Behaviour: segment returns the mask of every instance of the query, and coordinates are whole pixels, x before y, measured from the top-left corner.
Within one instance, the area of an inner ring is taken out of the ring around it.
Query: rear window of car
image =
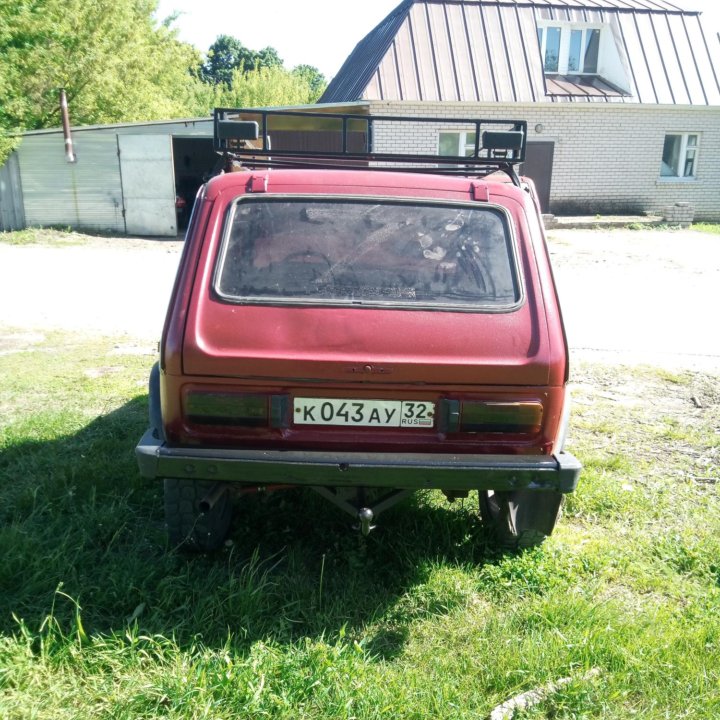
[[[234,202],[228,217],[214,287],[221,299],[241,303],[347,305],[390,307],[503,310],[516,306],[521,299],[514,245],[507,217],[501,209],[485,206],[342,198],[337,199],[297,197],[260,198],[248,197]]]

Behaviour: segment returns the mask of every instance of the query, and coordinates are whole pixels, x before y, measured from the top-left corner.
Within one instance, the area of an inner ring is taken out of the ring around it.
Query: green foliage
[[[248,72],[260,68],[283,67],[283,62],[274,48],[267,47],[259,51],[254,51],[245,47],[237,38],[227,35],[220,35],[208,49],[207,58],[200,71],[200,77],[204,82],[217,85],[222,84],[231,85],[234,71]]]
[[[693,223],[690,229],[702,232],[712,234],[720,234],[720,223]]]
[[[3,99],[0,109],[0,126],[8,130],[28,130],[60,125],[58,89],[66,88],[73,125],[166,118],[208,111],[207,107],[199,107],[189,70],[200,63],[199,54],[192,46],[179,42],[172,31],[154,21],[155,0],[43,0],[39,2],[0,0],[0,55],[3,59],[1,84]]]
[[[200,76],[204,82],[216,84],[231,84],[233,70],[254,67],[253,57],[254,53],[243,45],[240,41],[229,35],[220,35],[210,47],[208,51],[206,60],[200,71]]]
[[[285,65],[275,49],[271,47],[266,47],[256,53],[256,60],[253,66],[260,67],[271,67],[281,66]]]
[[[2,166],[9,155],[15,148],[20,140],[17,137],[9,135],[4,129],[0,127],[0,166]]]
[[[259,67],[249,72],[234,69],[230,85],[215,86],[214,95],[217,106],[236,107],[264,107],[309,104],[320,94],[312,90],[310,83],[306,77],[290,72],[279,66]]]
[[[255,51],[244,47],[236,38],[222,34],[210,48],[204,65],[198,50],[177,40],[172,16],[159,23],[153,18],[157,0],[0,0],[0,166],[17,143],[16,133],[60,125],[59,88],[66,88],[72,125],[83,125],[207,115],[214,105],[260,106],[306,104],[316,101],[325,88],[325,79],[317,69],[303,64],[290,73],[273,47]]]
[[[207,87],[205,97],[211,98],[215,106],[256,107],[285,106],[312,103],[318,99],[326,87],[326,80],[316,67],[303,64],[288,72],[274,47],[267,47],[259,51],[248,49],[237,38],[221,34],[209,48],[205,62],[200,69],[199,76]]]
[[[326,77],[314,66],[303,64],[295,67],[292,72],[296,75],[304,79],[309,85],[313,101],[320,97],[324,91],[327,85]]]

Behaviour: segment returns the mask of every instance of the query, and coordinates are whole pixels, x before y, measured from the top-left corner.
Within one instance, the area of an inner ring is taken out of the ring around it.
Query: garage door
[[[177,236],[177,226],[175,204],[175,189],[171,135],[118,135],[118,153],[120,160],[124,213],[127,234],[134,235],[163,236]]]

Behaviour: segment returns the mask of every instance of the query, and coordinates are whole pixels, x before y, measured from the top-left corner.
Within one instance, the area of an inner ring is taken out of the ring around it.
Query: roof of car
[[[375,169],[362,170],[302,169],[245,169],[223,174],[211,179],[206,190],[206,197],[211,200],[226,192],[235,193],[272,193],[276,188],[283,192],[292,187],[292,192],[313,194],[318,193],[349,194],[357,192],[363,195],[376,195],[401,196],[403,191],[429,198],[435,197],[442,198],[454,193],[468,195],[477,187],[483,195],[483,188],[489,193],[511,196],[523,192],[513,185],[509,178],[502,173],[480,178],[460,176],[447,176],[428,173],[406,172],[387,172]]]

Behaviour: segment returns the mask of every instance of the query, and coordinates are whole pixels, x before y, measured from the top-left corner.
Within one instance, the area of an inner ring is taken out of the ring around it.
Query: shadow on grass
[[[186,556],[169,547],[164,529],[161,484],[142,481],[137,472],[133,449],[146,424],[146,398],[137,398],[92,422],[76,434],[42,442],[10,441],[0,457],[0,562],[0,631],[14,633],[19,617],[36,629],[51,612],[60,623],[72,625],[77,601],[81,607],[85,632],[121,633],[130,624],[137,623],[142,633],[172,636],[183,645],[201,637],[205,644],[222,644],[231,636],[235,649],[241,651],[256,641],[287,643],[302,637],[328,638],[342,634],[364,643],[373,654],[388,657],[402,649],[409,623],[419,618],[447,613],[464,599],[453,583],[436,576],[495,557],[475,516],[476,500],[470,497],[463,507],[433,507],[433,502],[417,495],[380,517],[380,527],[367,538],[350,529],[352,519],[308,490],[292,490],[267,496],[243,496],[236,506],[230,545],[211,556]]]

